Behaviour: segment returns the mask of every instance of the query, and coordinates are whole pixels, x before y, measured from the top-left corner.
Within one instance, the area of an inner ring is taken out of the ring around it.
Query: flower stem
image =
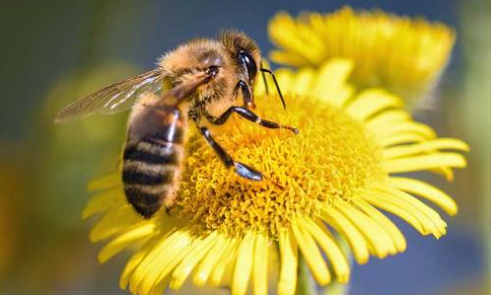
[[[333,282],[326,287],[322,289],[322,295],[344,295],[348,294],[349,285],[347,284],[343,284],[335,282]]]
[[[305,260],[301,254],[299,257],[298,276],[298,280],[297,295],[312,295],[316,294],[329,295],[344,295],[348,294],[349,284],[344,284],[333,281],[325,287],[318,287],[313,278],[310,274]],[[346,253],[351,265],[353,258],[348,244],[345,240],[338,236],[336,236],[336,239],[343,250]]]
[[[348,283],[344,284],[336,282],[333,282],[321,290],[323,291],[322,292],[321,294],[326,295],[347,295],[349,290],[349,285]],[[341,237],[338,235],[335,236],[336,240],[338,244],[341,248],[347,257],[348,260],[351,266],[353,265],[353,256],[349,245],[346,240]]]
[[[312,295],[317,294],[314,281],[310,274],[307,266],[305,260],[302,255],[299,256],[298,277],[298,281],[297,294],[300,295]]]

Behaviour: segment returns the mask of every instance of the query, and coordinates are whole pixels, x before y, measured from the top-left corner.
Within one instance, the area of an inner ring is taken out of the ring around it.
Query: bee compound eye
[[[253,57],[246,51],[243,50],[239,52],[239,58],[240,62],[246,66],[249,76],[250,80],[253,80],[255,77],[257,73],[257,68],[256,63]]]

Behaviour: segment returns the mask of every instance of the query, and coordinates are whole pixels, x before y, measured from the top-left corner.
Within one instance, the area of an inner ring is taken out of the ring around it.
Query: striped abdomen
[[[127,144],[124,151],[123,160],[123,172],[122,176],[126,198],[136,211],[145,218],[149,218],[159,210],[164,205],[167,209],[172,206],[179,183],[181,164],[184,157],[184,146],[186,126],[186,117],[174,106],[172,109],[166,110],[147,111],[142,118],[145,121],[130,122],[130,127]],[[139,126],[143,124],[149,124],[149,126]]]

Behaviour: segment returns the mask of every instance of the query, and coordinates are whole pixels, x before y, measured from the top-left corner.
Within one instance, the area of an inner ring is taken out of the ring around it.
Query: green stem
[[[316,294],[329,295],[346,295],[349,288],[349,284],[344,284],[336,282],[333,282],[326,286],[327,287],[317,289],[316,284],[314,280],[310,274],[309,270],[304,258],[300,254],[299,261],[298,276],[298,280],[297,295],[312,295]],[[351,254],[348,254],[350,261],[351,259]],[[343,249],[343,243],[340,243]]]
[[[322,294],[325,295],[346,295],[348,291],[349,287],[349,285],[347,284],[342,284],[337,282],[333,282],[326,287],[322,289]]]
[[[297,294],[300,295],[312,295],[317,294],[315,286],[315,282],[313,280],[311,275],[310,274],[307,266],[305,260],[302,255],[299,256],[298,277],[298,281]]]
[[[330,284],[324,288],[322,290],[322,294],[325,295],[344,295],[348,294],[349,286],[349,284],[343,284],[335,281]],[[353,265],[353,258],[350,247],[346,240],[337,235],[336,237],[335,237],[338,244],[348,258],[350,265]]]

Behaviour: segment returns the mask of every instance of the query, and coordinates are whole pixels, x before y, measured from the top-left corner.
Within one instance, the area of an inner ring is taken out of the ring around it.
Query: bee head
[[[221,43],[213,40],[203,38],[194,40],[178,47],[177,49],[166,54],[160,59],[159,64],[164,74],[171,82],[171,86],[175,86],[179,84],[194,80],[198,77],[202,77],[202,74],[206,74],[210,80],[216,81],[222,79],[224,75],[233,75],[232,73],[228,73],[227,69],[231,68],[231,62],[226,51]],[[200,89],[207,88],[210,85],[203,85]]]
[[[241,73],[241,78],[251,86],[253,85],[260,67],[261,57],[259,48],[255,41],[253,40],[243,32],[236,30],[226,30],[221,33],[220,40],[226,48],[235,64],[237,71]]]

